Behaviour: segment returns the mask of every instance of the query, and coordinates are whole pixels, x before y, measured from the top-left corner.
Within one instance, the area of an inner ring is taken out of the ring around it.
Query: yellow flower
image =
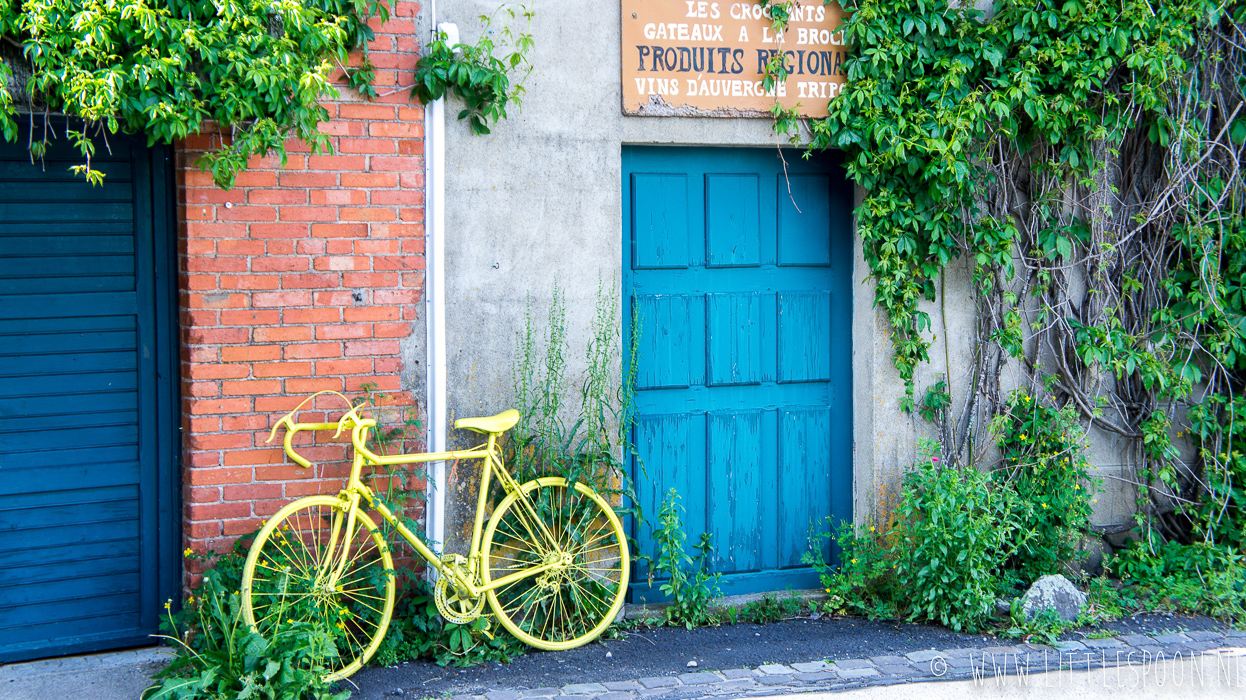
[[[185,557],[189,557],[193,555],[193,549],[192,549],[188,547],[183,553]]]
[[[1075,489],[1080,489],[1080,485],[1075,485]]]
[[[1027,434],[1023,433],[1020,436],[1020,440],[1024,441],[1028,439],[1028,438]]]
[[[876,530],[875,526],[872,526],[869,528],[871,532],[875,532]]]
[[[193,603],[195,599],[193,595],[189,596],[188,597],[186,602],[188,605],[193,604]]]
[[[854,564],[857,563],[857,558],[856,560],[855,558],[850,561]]]
[[[171,609],[171,599],[164,604],[164,607],[167,611]]]
[[[1043,508],[1047,508],[1048,507],[1046,503],[1043,503],[1041,504]]]

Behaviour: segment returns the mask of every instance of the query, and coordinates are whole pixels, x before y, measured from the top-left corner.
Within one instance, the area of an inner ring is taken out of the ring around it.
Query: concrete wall
[[[529,293],[537,320],[543,320],[555,282],[566,292],[568,334],[572,349],[567,375],[574,382],[584,368],[583,354],[599,282],[616,295],[621,294],[621,145],[650,144],[775,147],[779,142],[768,119],[737,119],[631,117],[621,114],[619,2],[540,0],[533,26],[533,70],[522,105],[488,137],[473,136],[465,123],[452,120],[459,108],[451,103],[447,141],[446,229],[448,386],[451,418],[494,413],[510,406],[512,357]],[[855,240],[853,306],[854,509],[858,520],[868,519],[890,498],[899,475],[913,461],[919,437],[935,435],[920,417],[904,415],[898,405],[905,388],[894,368],[885,315],[875,309],[859,240]],[[951,267],[940,300],[928,305],[936,336],[929,363],[918,368],[918,389],[947,376],[957,410],[964,405],[975,325],[974,292],[968,267]],[[476,16],[496,10],[498,0],[440,0],[435,21],[458,23],[464,43],[475,40],[481,28]],[[475,484],[461,464],[448,499],[448,540],[468,534]]]

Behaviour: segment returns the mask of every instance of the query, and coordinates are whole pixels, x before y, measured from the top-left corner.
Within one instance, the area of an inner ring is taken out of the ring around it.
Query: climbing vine
[[[104,175],[91,168],[92,135],[101,131],[145,133],[151,141],[171,142],[198,132],[204,124],[215,124],[222,136],[199,162],[221,188],[229,188],[251,155],[277,154],[284,159],[286,139],[300,138],[318,152],[329,149],[329,140],[316,126],[329,118],[319,100],[337,94],[328,76],[335,66],[345,71],[353,84],[364,86],[370,73],[366,46],[373,37],[370,18],[388,19],[389,8],[382,0],[305,0],[298,2],[273,2],[269,0],[230,0],[223,2],[124,0],[0,0],[0,134],[10,143],[24,137],[36,157],[42,155],[52,134],[31,122],[23,135],[19,113],[63,113],[80,119],[83,125],[64,134],[80,148],[85,163],[75,169],[96,184]],[[360,49],[366,58],[361,69],[347,69],[348,53]]]
[[[842,0],[850,58],[845,64],[847,83],[825,119],[804,120],[776,105],[775,129],[816,149],[841,149],[848,175],[866,191],[855,215],[878,306],[888,318],[895,365],[907,386],[904,408],[913,409],[918,365],[927,362],[934,335],[928,306],[951,267],[972,279],[977,307],[972,359],[955,405],[928,391],[920,407],[942,430],[945,464],[980,463],[993,443],[982,430],[994,417],[1017,412],[1005,392],[1017,383],[1061,416],[1123,439],[1142,507],[1140,519],[1148,541],[1206,545],[1240,557],[1246,522],[1245,400],[1246,364],[1246,196],[1240,168],[1246,134],[1246,1],[997,0],[988,12],[942,0]],[[795,0],[763,0],[778,33],[785,28]],[[778,56],[767,79],[783,80],[786,70]],[[1181,437],[1188,437],[1191,454],[1181,455]]]
[[[146,134],[150,142],[171,143],[207,128],[215,139],[197,163],[227,190],[252,156],[278,155],[284,163],[287,140],[300,139],[316,153],[331,151],[330,137],[317,128],[329,116],[321,101],[339,95],[330,77],[339,70],[352,90],[369,99],[378,97],[368,46],[376,34],[368,21],[389,19],[387,0],[224,0],[216,3],[193,0],[0,0],[0,134],[9,143],[24,139],[34,158],[42,158],[52,138],[64,136],[80,150],[84,162],[71,169],[98,185],[105,175],[91,166],[97,136],[120,132]],[[416,72],[411,99],[434,100],[448,90],[462,98],[474,132],[488,133],[488,124],[506,116],[506,104],[518,102],[523,80],[511,77],[530,68],[526,57],[532,46],[532,35],[503,26],[496,39],[489,25],[499,13],[532,21],[532,10],[501,7],[493,17],[483,15],[484,31],[475,45],[450,47],[441,36],[429,44]],[[54,113],[76,118],[62,135],[33,115]],[[349,53],[359,51],[362,60],[352,68]]]
[[[450,45],[446,36],[439,33],[417,65],[411,97],[425,103],[440,98],[449,91],[465,103],[457,118],[468,120],[473,133],[481,135],[490,133],[489,123],[505,118],[507,104],[519,105],[524,90],[523,83],[532,70],[528,55],[532,48],[531,23],[534,13],[530,7],[520,6],[516,8],[502,6],[492,16],[480,15],[483,29],[477,43]],[[525,31],[514,31],[511,23],[519,19],[526,20]],[[504,20],[496,38],[491,27],[500,15]]]

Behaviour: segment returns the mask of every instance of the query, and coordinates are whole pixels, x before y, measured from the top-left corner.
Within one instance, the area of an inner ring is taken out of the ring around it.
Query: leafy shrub
[[[939,468],[936,457],[928,457],[906,476],[897,514],[898,531],[893,552],[896,579],[900,590],[907,592],[909,616],[936,620],[953,629],[976,631],[992,612],[1004,563],[1029,543],[1031,536],[1023,527],[1029,508],[1010,490],[991,483],[987,475],[974,468]]]
[[[675,488],[671,488],[661,506],[654,534],[658,554],[650,570],[649,583],[652,587],[654,577],[664,577],[665,581],[660,584],[660,590],[672,600],[667,609],[667,623],[671,625],[683,625],[689,629],[716,621],[711,612],[710,605],[714,599],[721,596],[719,585],[721,574],[709,572],[711,546],[709,533],[702,533],[696,558],[685,553],[686,534],[682,524],[680,498]],[[691,571],[686,569],[691,564]]]
[[[1059,409],[1043,405],[1024,391],[1016,391],[1006,400],[1004,412],[992,422],[992,432],[998,437],[1005,466],[994,474],[994,479],[1003,489],[1015,491],[1025,508],[1015,515],[1024,531],[1032,533],[1018,549],[1012,563],[1026,583],[1044,575],[1060,573],[1064,564],[1075,559],[1079,537],[1087,527],[1097,485],[1092,483],[1088,474],[1089,464],[1084,454],[1086,440],[1076,412],[1070,407]]]
[[[847,524],[840,527],[838,540],[843,550],[841,567],[835,571],[809,557],[821,569],[832,609],[861,613],[874,617],[900,617],[935,620],[957,631],[978,631],[992,615],[996,598],[1007,580],[1001,575],[1008,560],[1029,544],[1033,535],[1023,528],[1030,509],[1012,490],[992,482],[989,476],[973,468],[940,467],[937,445],[926,441],[921,448],[923,459],[904,477],[900,499],[891,522],[881,533],[871,526],[868,532],[856,532]]]
[[[1246,557],[1222,546],[1205,543],[1184,544],[1170,541],[1165,542],[1153,532],[1147,539],[1137,542],[1109,559],[1107,566],[1133,589],[1133,594],[1142,599],[1146,608],[1205,614],[1229,621],[1246,622]]]
[[[459,625],[447,622],[440,615],[435,604],[431,584],[421,579],[409,579],[396,602],[395,612],[386,636],[373,659],[375,665],[388,666],[407,660],[429,659],[441,666],[466,667],[489,661],[508,662],[525,653],[526,646],[501,627],[491,630],[490,616],[486,614],[467,625]]]
[[[291,700],[341,700],[350,696],[350,691],[332,692],[322,678],[330,671],[325,661],[337,657],[334,635],[327,625],[293,621],[277,625],[268,638],[249,629],[242,617],[240,593],[226,583],[234,583],[229,571],[209,570],[194,595],[188,596],[184,609],[177,614],[171,613],[171,603],[166,603],[166,618],[161,624],[165,637],[176,645],[177,655],[169,665],[154,676],[155,683],[143,692],[143,700],[230,700],[252,698]]]

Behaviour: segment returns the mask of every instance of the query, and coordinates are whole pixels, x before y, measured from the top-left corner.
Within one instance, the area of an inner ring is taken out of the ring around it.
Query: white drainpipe
[[[425,202],[426,268],[427,402],[427,440],[429,452],[445,452],[448,431],[446,390],[445,301],[444,209],[445,177],[445,115],[443,97],[426,106],[425,140],[426,150],[426,198]],[[443,550],[445,535],[445,498],[447,486],[444,461],[429,464],[426,531],[438,554]],[[447,23],[436,25],[435,4],[431,21],[440,33],[447,35],[451,47],[458,43],[457,26]]]

